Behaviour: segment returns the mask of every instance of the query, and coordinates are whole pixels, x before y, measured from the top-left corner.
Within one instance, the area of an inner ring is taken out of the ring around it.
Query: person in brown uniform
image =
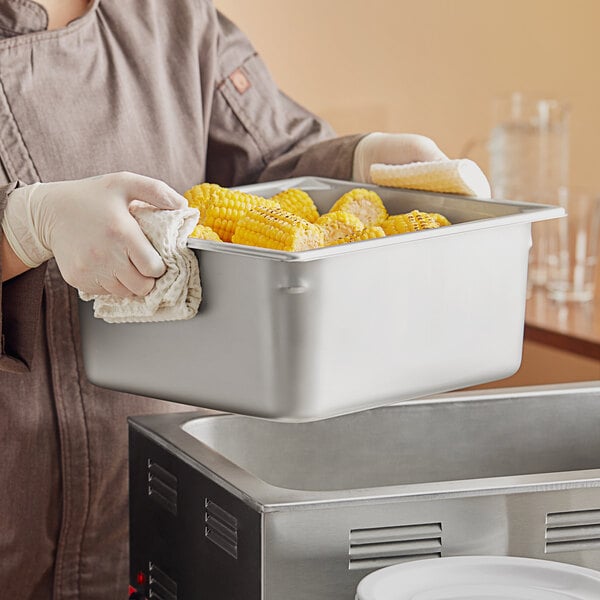
[[[227,186],[307,174],[349,179],[376,161],[399,163],[446,158],[434,143],[424,136],[377,134],[335,137],[329,126],[281,93],[246,37],[207,0],[45,0],[3,0],[0,4],[0,194],[2,298],[0,364],[0,597],[12,600],[115,600],[127,594],[127,415],[182,410],[180,405],[96,388],[86,380],[80,358],[75,288],[92,293],[147,294],[165,267],[129,213],[131,199],[142,199],[164,209],[186,206],[180,193],[203,180]]]

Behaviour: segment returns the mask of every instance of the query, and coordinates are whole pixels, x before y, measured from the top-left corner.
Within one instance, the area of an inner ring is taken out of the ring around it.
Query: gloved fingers
[[[128,266],[119,271],[116,275],[117,280],[128,290],[130,295],[142,297],[148,294],[154,288],[155,280],[153,277],[146,277],[140,273],[136,267],[130,262]]]
[[[84,283],[79,283],[75,281],[67,281],[70,285],[74,287],[84,294],[94,295],[105,295],[109,293],[106,289],[96,282]]]
[[[139,200],[161,209],[182,209],[187,207],[187,202],[185,198],[179,194],[164,182],[159,180],[144,176],[126,172],[117,174],[125,184],[128,201]]]
[[[403,147],[398,148],[400,154],[405,160],[401,164],[412,162],[424,162],[448,159],[447,155],[441,150],[433,140],[425,136],[414,134],[405,134]]]
[[[119,297],[132,297],[133,295],[131,290],[121,283],[117,277],[114,275],[111,277],[101,278],[97,279],[100,289],[101,287],[104,291],[99,293],[104,295],[108,294]]]
[[[157,278],[163,275],[166,271],[166,267],[162,258],[146,237],[133,217],[130,217],[131,221],[131,230],[129,233],[127,243],[127,252],[129,259],[133,265],[141,275],[146,277]]]
[[[119,253],[102,256],[95,261],[80,261],[72,262],[67,259],[66,263],[61,257],[57,257],[57,263],[65,281],[82,292],[92,295],[111,295],[122,297],[145,296],[152,290],[155,284],[155,278],[142,275],[129,259],[126,248],[123,248]]]
[[[372,145],[371,154],[371,163],[404,164],[415,162],[425,162],[439,160],[444,160],[448,158],[440,149],[433,140],[425,136],[417,134],[370,134],[374,136],[368,142]]]
[[[353,179],[358,182],[371,182],[370,173],[370,166],[376,163],[400,165],[416,162],[427,162],[448,159],[433,140],[425,136],[416,134],[395,134],[374,132],[361,139],[355,149],[353,164]]]
[[[132,296],[131,292],[113,277],[106,274],[101,274],[89,276],[89,272],[87,278],[79,277],[63,273],[63,276],[68,283],[83,293],[91,295],[104,295],[113,294],[125,297]]]

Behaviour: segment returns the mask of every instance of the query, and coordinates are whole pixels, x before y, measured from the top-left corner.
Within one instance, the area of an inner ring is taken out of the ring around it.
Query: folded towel
[[[78,293],[83,300],[94,300],[94,316],[111,323],[153,322],[189,319],[197,313],[201,298],[201,291],[198,262],[194,252],[186,247],[187,239],[198,221],[199,213],[197,209],[161,210],[145,204],[133,202],[130,211],[151,243],[164,260],[167,270],[156,282],[151,292],[143,297],[122,298],[109,295],[90,295],[82,292]]]
[[[370,168],[370,175],[373,183],[384,186],[415,189],[427,191],[458,194],[483,198],[491,198],[491,192],[488,180],[477,164],[469,159],[457,159],[410,163],[401,165],[372,164]]]

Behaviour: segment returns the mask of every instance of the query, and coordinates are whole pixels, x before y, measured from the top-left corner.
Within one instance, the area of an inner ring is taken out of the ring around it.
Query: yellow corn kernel
[[[385,237],[386,234],[381,226],[369,226],[358,232],[336,240],[330,245],[336,245],[372,239],[378,238]]]
[[[343,211],[353,214],[359,218],[365,226],[380,225],[388,216],[387,211],[381,199],[376,192],[360,188],[355,188],[339,198],[330,210],[330,212]]]
[[[451,225],[451,223],[444,215],[437,213],[429,213],[430,216],[441,226],[446,226]]]
[[[214,195],[226,191],[226,190],[217,184],[207,183],[203,183],[193,187],[185,192],[184,196],[188,202],[188,205],[193,208],[197,208],[200,212],[201,218],[206,206],[212,199]]]
[[[409,213],[391,216],[381,225],[387,236],[388,235],[398,234],[441,227],[437,221],[428,213],[414,210]]]
[[[364,224],[358,217],[353,214],[343,211],[335,211],[323,215],[316,220],[315,224],[321,227],[324,233],[325,245],[330,245],[339,239],[359,232],[364,229]]]
[[[271,207],[278,207],[278,202],[242,192],[226,189],[221,191],[213,193],[204,210],[200,217],[200,223],[210,227],[214,230],[223,241],[230,242],[234,233],[239,220],[250,210],[258,206]]]
[[[209,227],[201,224],[197,224],[189,237],[198,239],[202,239],[214,241],[222,241],[215,231]]]
[[[279,202],[282,209],[297,215],[312,223],[314,223],[319,217],[318,210],[309,194],[300,189],[290,188],[275,195],[271,199]]]
[[[438,228],[439,224],[429,213],[425,213],[417,210],[414,210],[408,213],[391,216],[381,225],[387,235],[398,234],[417,231],[427,229]]]
[[[321,228],[301,218],[278,207],[274,208],[259,206],[249,211],[240,219],[232,240],[234,243],[288,251],[300,251],[324,246],[324,236]]]

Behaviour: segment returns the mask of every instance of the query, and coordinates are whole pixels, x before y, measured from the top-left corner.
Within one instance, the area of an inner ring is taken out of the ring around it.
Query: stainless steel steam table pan
[[[153,567],[158,585],[165,580],[180,600],[207,598],[214,600],[352,600],[358,581],[375,568],[418,558],[482,554],[545,558],[600,570],[600,381],[587,383],[453,393],[310,423],[283,423],[234,415],[178,414],[139,417],[130,421],[131,576]]]
[[[528,255],[531,244],[531,222],[564,215],[561,207],[464,198],[457,196],[366,186],[377,190],[392,215],[416,209],[446,214],[453,226],[295,253],[190,239],[199,261],[204,296],[198,316],[188,321],[151,324],[108,324],[93,317],[91,303],[79,303],[84,367],[90,380],[97,385],[193,405],[274,419],[307,420],[323,418],[499,379],[517,371],[521,361]],[[341,194],[355,187],[357,183],[308,177],[248,186],[242,189],[268,197],[291,186],[309,191],[320,211],[326,211]]]

